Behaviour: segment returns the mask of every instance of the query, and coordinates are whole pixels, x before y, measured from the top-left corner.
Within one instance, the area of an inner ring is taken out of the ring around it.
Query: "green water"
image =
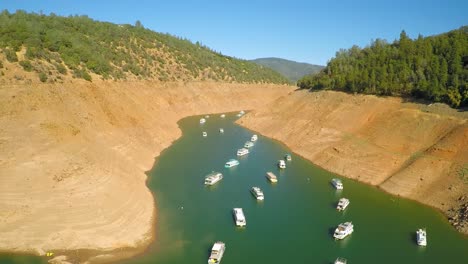
[[[232,123],[236,118],[234,114],[229,114],[225,119],[213,114],[203,126],[199,124],[199,116],[182,119],[179,123],[184,135],[168,149],[164,151],[149,174],[148,186],[154,193],[157,209],[156,240],[143,255],[128,260],[122,263],[134,263],[187,264],[206,263],[212,244],[219,240],[225,242],[227,249],[221,264],[262,263],[307,263],[330,264],[338,257],[346,257],[349,264],[439,263],[465,263],[468,259],[468,240],[450,227],[443,215],[434,210],[411,201],[391,196],[372,187],[343,178],[344,191],[336,191],[329,183],[335,175],[317,167],[293,153],[292,160],[282,172],[277,169],[276,161],[291,151],[282,145],[261,135],[249,154],[240,159],[240,166],[225,170],[224,163],[231,158],[236,158],[236,152],[254,133]],[[337,225],[346,221],[353,221],[355,232],[343,241],[335,241],[331,236]],[[243,207],[247,221],[247,228],[235,228],[231,210],[235,207]],[[224,173],[224,179],[214,187],[203,186],[204,177],[213,170]],[[426,226],[428,234],[428,247],[419,248],[415,241],[415,230]],[[265,201],[257,202],[249,192],[251,186],[258,186],[265,192]],[[334,207],[341,196],[349,198],[351,203],[345,212],[337,212]],[[25,256],[4,256],[0,257],[0,263],[29,263],[17,261]],[[265,171],[273,171],[278,177],[278,183],[273,185],[266,180]],[[202,138],[202,131],[208,131],[208,137]],[[217,132],[220,127],[225,129],[224,135]],[[29,260],[40,263],[37,257]]]

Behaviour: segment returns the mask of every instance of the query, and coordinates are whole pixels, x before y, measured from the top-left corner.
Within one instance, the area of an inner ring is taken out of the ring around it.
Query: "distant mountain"
[[[297,62],[279,58],[261,58],[252,60],[251,61],[260,65],[265,66],[274,70],[280,73],[287,78],[293,82],[297,82],[301,78],[306,75],[307,75],[319,72],[324,66],[317,65]]]

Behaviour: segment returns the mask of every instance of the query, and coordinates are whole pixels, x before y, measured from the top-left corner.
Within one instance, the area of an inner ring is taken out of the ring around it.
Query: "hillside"
[[[414,40],[410,39],[403,30],[398,40],[390,44],[383,40],[378,39],[372,42],[369,47],[361,48],[355,46],[346,50],[340,50],[336,55],[319,74],[305,77],[298,82],[299,87],[305,89],[328,89],[356,93],[398,96],[409,98],[420,98],[433,102],[443,102],[455,107],[461,107],[468,106],[468,25],[459,29],[443,34],[427,37],[420,36]]]
[[[287,78],[292,82],[295,83],[301,78],[309,74],[313,74],[318,72],[325,67],[323,66],[305,63],[302,63],[284,59],[278,58],[260,58],[252,60],[251,61],[258,64],[272,69],[280,73]]]
[[[369,184],[374,185],[390,193],[415,200],[439,209],[453,219],[452,223],[463,233],[468,234],[468,215],[466,211],[468,204],[468,112],[461,112],[451,108],[444,104],[435,104],[429,105],[405,102],[399,98],[384,98],[371,95],[351,95],[346,93],[333,91],[310,91],[300,90],[282,97],[268,105],[256,109],[238,121],[243,126],[285,143],[293,151],[326,170]]]
[[[271,83],[287,83],[286,79],[271,69],[259,66],[251,62],[226,56],[212,50],[205,46],[166,34],[158,33],[144,28],[138,20],[134,25],[120,25],[92,20],[86,16],[75,16],[63,17],[52,14],[48,16],[20,11],[12,14],[5,10],[0,13],[0,71],[2,83],[16,83],[21,80],[27,83],[39,81],[44,82],[61,82],[65,79],[80,78],[90,81],[94,79],[129,80],[152,80],[167,81],[214,80],[228,82]],[[18,72],[10,77],[11,69],[7,69],[10,63],[23,67],[24,72]]]

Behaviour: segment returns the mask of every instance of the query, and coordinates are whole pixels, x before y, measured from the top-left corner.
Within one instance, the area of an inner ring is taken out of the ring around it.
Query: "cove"
[[[258,263],[280,264],[289,263],[307,263],[330,264],[338,257],[347,258],[349,264],[398,263],[461,263],[468,258],[468,239],[451,227],[442,214],[431,208],[412,201],[392,196],[373,187],[341,177],[344,185],[344,191],[337,191],[330,185],[330,180],[338,176],[322,169],[289,151],[283,144],[260,135],[255,145],[247,156],[239,158],[240,166],[228,169],[224,168],[224,163],[231,158],[236,158],[236,151],[255,133],[233,123],[237,118],[234,112],[222,118],[218,115],[211,115],[203,125],[198,124],[201,116],[188,117],[178,122],[183,134],[171,147],[161,153],[152,170],[148,172],[148,186],[154,195],[157,209],[156,226],[156,239],[144,254],[119,262],[129,264],[139,263],[175,264],[207,263],[210,248],[215,241],[226,242],[226,251],[221,264]],[[23,255],[1,254],[0,263],[48,263],[45,258]],[[355,232],[343,241],[334,241],[332,234],[338,223],[353,221]],[[232,212],[233,207],[242,207],[247,220],[247,228],[235,228]],[[212,171],[219,171],[225,176],[216,186],[207,187],[203,184],[205,176]],[[426,227],[428,234],[428,246],[423,248],[418,247],[415,240],[415,230]],[[257,202],[248,190],[253,186],[261,187],[265,195],[264,202]],[[292,161],[287,163],[287,169],[280,171],[276,165],[277,160],[283,158],[286,153],[292,153]],[[335,208],[340,197],[350,198],[351,204],[344,212],[338,212]],[[273,171],[278,177],[278,183],[272,185],[265,177],[266,171]],[[202,137],[203,130],[207,132],[208,137]],[[219,128],[223,128],[225,133],[219,133]]]
[[[329,182],[337,176],[292,153],[292,161],[287,163],[287,169],[280,171],[275,163],[290,151],[284,145],[260,135],[258,140],[248,155],[238,158],[240,165],[229,169],[224,168],[224,163],[231,158],[236,158],[236,152],[254,133],[233,123],[238,118],[231,112],[224,119],[217,115],[211,115],[203,125],[199,124],[200,116],[185,118],[178,123],[184,135],[162,154],[149,174],[148,186],[155,196],[157,210],[156,229],[156,240],[146,253],[123,263],[159,263],[163,264],[206,263],[212,244],[219,240],[226,243],[226,251],[221,264],[248,263],[332,263],[338,257],[344,257],[351,263],[452,263],[468,259],[468,239],[452,228],[441,213],[431,208],[412,201],[392,196],[373,187],[340,177],[344,185],[344,191],[336,191]],[[335,241],[332,236],[337,225],[346,221],[353,221],[355,232],[343,241]],[[232,212],[233,207],[243,207],[248,225],[244,228],[235,227]],[[204,177],[212,171],[219,171],[225,176],[217,185],[208,187],[203,184]],[[415,230],[426,227],[428,234],[428,246],[424,248],[417,247]],[[253,186],[261,187],[266,197],[263,202],[256,201],[248,190]],[[338,212],[335,208],[340,197],[350,198],[351,204],[344,212]],[[265,177],[266,171],[273,171],[278,177],[278,183],[272,185]],[[225,133],[219,133],[219,128],[223,128]],[[202,136],[203,131],[207,132],[207,137]]]

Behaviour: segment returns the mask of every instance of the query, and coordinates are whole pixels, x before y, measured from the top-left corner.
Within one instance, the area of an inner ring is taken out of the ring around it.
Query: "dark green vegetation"
[[[324,66],[316,65],[305,63],[301,63],[284,59],[278,58],[258,58],[260,59],[250,60],[253,62],[263,66],[268,67],[280,73],[284,76],[288,78],[292,82],[297,82],[301,78],[309,74],[313,74],[318,72],[325,67]]]
[[[468,26],[444,34],[427,37],[420,36],[414,40],[410,39],[404,31],[400,34],[400,39],[391,44],[379,39],[372,42],[370,46],[362,49],[356,46],[346,50],[340,50],[336,55],[319,74],[302,78],[298,83],[299,87],[305,89],[329,89],[361,93],[384,95],[391,95],[420,98],[435,102],[445,102],[454,107],[468,106]]]
[[[248,61],[232,58],[213,51],[198,43],[194,44],[187,40],[165,34],[158,33],[144,28],[138,21],[134,25],[118,25],[110,23],[94,21],[86,16],[75,16],[63,17],[53,14],[49,16],[21,11],[12,14],[4,10],[0,15],[0,50],[6,60],[16,63],[19,59],[17,55],[24,51],[24,58],[19,63],[27,71],[34,71],[49,75],[65,75],[70,72],[73,77],[91,80],[90,72],[99,75],[104,79],[126,79],[130,77],[135,77],[141,79],[158,79],[162,81],[177,80],[217,80],[224,81],[285,83],[289,82],[284,77],[270,69],[262,67]],[[41,81],[45,79],[41,75]]]

